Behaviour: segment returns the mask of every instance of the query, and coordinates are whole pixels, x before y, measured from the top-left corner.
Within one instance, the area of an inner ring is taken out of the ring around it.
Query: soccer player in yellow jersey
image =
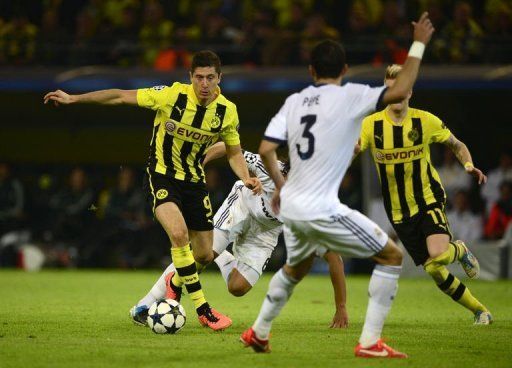
[[[487,308],[476,299],[462,282],[448,271],[445,266],[458,260],[470,278],[478,278],[479,268],[478,261],[461,240],[453,241],[445,211],[446,196],[438,174],[431,163],[429,145],[436,142],[445,144],[450,148],[469,174],[475,177],[479,184],[486,183],[486,176],[474,166],[470,153],[465,144],[456,138],[439,118],[428,112],[408,107],[411,91],[407,98],[400,103],[390,104],[383,110],[364,118],[359,145],[356,145],[356,152],[369,148],[376,165],[381,185],[384,204],[388,217],[401,240],[417,266],[421,264],[442,291],[474,314],[476,324],[490,324],[493,318]],[[392,65],[386,70],[385,83],[388,87],[392,86],[401,70],[401,65]]]
[[[77,95],[71,95],[59,90],[44,95],[45,104],[52,100],[55,104],[94,103],[109,105],[128,104],[156,110],[146,175],[147,189],[151,195],[154,214],[170,238],[172,258],[177,271],[172,278],[172,283],[175,288],[175,299],[179,300],[183,284],[193,301],[201,324],[218,331],[231,326],[232,320],[210,307],[206,300],[199,280],[198,271],[213,260],[213,213],[205,184],[205,178],[201,160],[206,150],[220,139],[225,142],[228,161],[235,174],[256,194],[261,191],[261,182],[256,178],[250,177],[246,163],[241,150],[238,129],[239,124],[236,106],[222,95],[218,85],[221,79],[221,69],[220,60],[216,54],[210,51],[200,51],[194,55],[190,72],[190,84],[174,83],[171,87],[163,86],[134,90],[109,89]],[[131,311],[132,317],[147,314],[147,307]]]

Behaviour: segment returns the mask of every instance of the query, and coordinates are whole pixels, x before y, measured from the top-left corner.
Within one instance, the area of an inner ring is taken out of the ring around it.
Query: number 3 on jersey
[[[306,115],[301,118],[300,124],[305,124],[304,130],[301,136],[307,139],[307,150],[303,151],[302,152],[300,143],[295,145],[297,149],[299,157],[303,160],[309,159],[313,155],[315,147],[315,138],[310,130],[315,123],[317,118],[317,115]]]

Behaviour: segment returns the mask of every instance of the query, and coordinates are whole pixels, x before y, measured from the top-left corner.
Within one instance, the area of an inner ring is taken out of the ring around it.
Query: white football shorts
[[[335,214],[325,218],[311,221],[291,220],[284,218],[284,235],[287,252],[287,264],[291,266],[296,265],[307,258],[313,253],[322,251],[318,248],[324,247],[343,256],[359,258],[368,258],[380,252],[388,242],[388,236],[378,225],[356,210],[351,210],[343,215]]]
[[[254,286],[260,277],[278,241],[278,237],[282,229],[282,224],[275,222],[270,225],[262,223],[253,218],[243,203],[242,199],[239,195],[239,189],[234,189],[230,194],[215,216],[214,223],[213,250],[218,254],[225,250],[230,243],[233,243],[233,254],[237,261],[237,269],[250,284]]]

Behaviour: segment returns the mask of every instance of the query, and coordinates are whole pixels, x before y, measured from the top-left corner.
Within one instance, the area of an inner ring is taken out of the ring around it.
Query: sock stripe
[[[445,281],[440,284],[438,284],[438,287],[444,292],[449,289],[449,288],[455,279],[455,277],[450,273]]]
[[[182,278],[185,276],[190,276],[196,273],[197,271],[197,269],[195,263],[193,263],[189,265],[184,267],[176,267],[176,270],[179,276]]]
[[[385,273],[400,275],[402,268],[402,266],[392,266],[377,264],[375,267],[375,269]]]
[[[235,191],[231,196],[227,198],[227,206],[223,213],[218,217],[217,221],[215,221],[215,227],[220,228],[221,226],[228,217],[232,205],[234,201],[238,199],[238,192],[243,185],[237,187]]]
[[[458,301],[461,298],[465,291],[466,290],[466,286],[462,283],[461,282],[455,291],[451,296],[454,301]]]
[[[201,290],[201,285],[199,281],[189,284],[185,284],[186,289],[189,294],[196,292],[200,290]]]
[[[399,274],[392,274],[385,272],[380,271],[376,269],[374,269],[372,273],[374,275],[385,278],[390,279],[397,279],[399,278]]]
[[[374,239],[365,232],[356,227],[352,222],[349,222],[347,218],[340,217],[337,221],[353,232],[354,235],[360,239],[362,243],[376,253],[380,252],[381,249],[379,249],[378,243],[374,241]]]
[[[359,230],[361,234],[362,234],[367,238],[369,243],[373,244],[373,245],[377,250],[377,252],[379,252],[383,249],[385,245],[380,245],[379,243],[372,235],[365,231],[366,230],[357,224],[357,223],[347,216],[343,217],[348,223],[352,224],[355,228]]]
[[[171,248],[172,257],[175,265],[179,281],[184,283],[188,293],[196,308],[196,309],[206,302],[203,291],[200,284],[195,262],[190,245],[177,248]]]

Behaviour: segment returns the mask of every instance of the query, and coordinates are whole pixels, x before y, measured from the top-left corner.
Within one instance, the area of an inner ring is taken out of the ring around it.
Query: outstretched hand
[[[487,180],[486,174],[485,176],[482,171],[477,168],[472,166],[469,166],[465,168],[466,172],[471,175],[477,179],[479,185],[484,184],[488,181]]]
[[[59,104],[64,104],[62,105],[71,104],[73,101],[72,96],[68,94],[61,90],[57,90],[52,92],[47,93],[44,97],[44,104],[46,104],[50,101],[53,101],[55,106],[59,106]]]
[[[428,16],[428,12],[424,12],[421,16],[417,22],[412,22],[414,29],[414,41],[419,41],[426,45],[430,40],[435,29],[432,24]]]

